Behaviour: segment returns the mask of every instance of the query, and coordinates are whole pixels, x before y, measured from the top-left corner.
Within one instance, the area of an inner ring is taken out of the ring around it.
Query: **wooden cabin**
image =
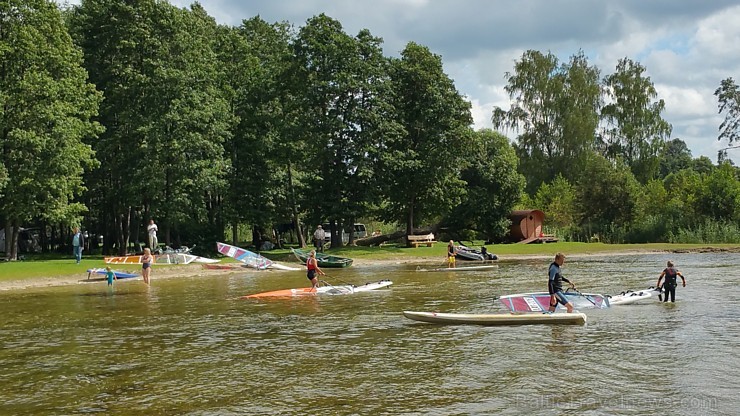
[[[536,243],[555,242],[559,240],[552,235],[545,235],[543,232],[543,226],[545,215],[543,211],[539,210],[518,210],[511,213],[509,217],[512,222],[510,229],[510,236],[513,241],[525,244],[534,242]]]

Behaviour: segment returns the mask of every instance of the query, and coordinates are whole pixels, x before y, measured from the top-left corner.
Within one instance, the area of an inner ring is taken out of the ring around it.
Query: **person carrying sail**
[[[660,288],[661,281],[665,276],[665,282],[663,288],[665,292],[663,302],[667,302],[670,294],[671,302],[675,302],[675,295],[677,284],[677,277],[681,277],[684,288],[686,286],[686,282],[684,277],[674,266],[674,264],[671,260],[667,261],[667,266],[661,273],[658,280],[656,287]]]
[[[306,262],[307,272],[307,278],[311,281],[312,285],[312,289],[318,288],[319,284],[317,274],[326,276],[325,274],[318,265],[316,257],[316,251],[312,250],[309,255]]]
[[[550,296],[549,312],[555,312],[558,304],[559,303],[565,306],[568,313],[573,313],[573,305],[566,297],[562,289],[562,282],[567,282],[570,287],[575,287],[573,283],[561,275],[561,267],[565,260],[565,255],[562,253],[557,253],[553,262],[550,264],[548,272],[548,289]]]

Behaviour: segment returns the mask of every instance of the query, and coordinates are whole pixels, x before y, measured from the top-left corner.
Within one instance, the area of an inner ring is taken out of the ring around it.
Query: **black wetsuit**
[[[665,281],[663,285],[664,292],[664,302],[668,302],[669,295],[671,299],[671,302],[675,302],[675,296],[677,284],[677,280],[678,272],[674,267],[669,267],[663,270],[665,277]]]
[[[556,295],[556,302],[560,303],[564,305],[567,303],[567,300],[562,292],[562,281],[569,283],[571,282],[560,274],[560,266],[556,262],[552,262],[550,266],[548,272],[548,290],[550,295]],[[554,304],[549,306],[555,306]]]

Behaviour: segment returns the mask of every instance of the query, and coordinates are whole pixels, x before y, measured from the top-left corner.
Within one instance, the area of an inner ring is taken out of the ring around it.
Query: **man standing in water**
[[[574,284],[561,275],[561,267],[564,263],[565,257],[563,253],[557,253],[554,262],[549,266],[548,277],[548,289],[550,296],[549,313],[555,312],[558,304],[559,303],[565,306],[568,313],[573,313],[573,305],[566,297],[562,290],[562,283],[563,281],[568,283],[570,287],[574,287]]]
[[[671,260],[667,261],[667,266],[662,272],[659,277],[656,287],[660,288],[661,281],[665,276],[665,282],[663,288],[665,292],[663,302],[667,302],[670,294],[672,304],[675,302],[675,295],[677,284],[677,277],[681,277],[684,288],[686,286],[686,282],[684,276],[674,267],[674,263]]]

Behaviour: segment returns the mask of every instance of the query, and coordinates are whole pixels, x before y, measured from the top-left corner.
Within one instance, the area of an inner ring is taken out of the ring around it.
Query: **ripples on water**
[[[589,312],[588,326],[531,326],[509,327],[441,326],[411,322],[400,315],[403,310],[485,313],[504,311],[495,298],[501,294],[543,290],[548,260],[502,261],[498,270],[460,273],[422,273],[403,265],[354,268],[330,272],[336,283],[374,281],[390,277],[395,283],[389,290],[345,296],[263,301],[236,300],[243,294],[306,285],[302,272],[266,272],[218,277],[156,280],[150,289],[138,281],[119,281],[111,292],[102,283],[1,293],[0,414],[297,414],[561,414],[572,410],[580,414],[733,414],[740,403],[737,348],[740,331],[737,281],[740,254],[690,254],[568,258],[563,272],[583,290],[608,294],[653,285],[669,256],[687,277],[688,287],[678,288],[676,305],[656,301]]]

